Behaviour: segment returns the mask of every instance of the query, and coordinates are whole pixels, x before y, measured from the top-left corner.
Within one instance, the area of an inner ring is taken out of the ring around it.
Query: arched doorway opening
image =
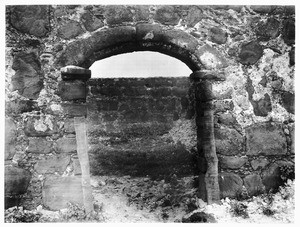
[[[154,24],[139,24],[134,27],[130,26],[126,26],[106,29],[95,32],[90,37],[77,40],[69,44],[59,57],[57,62],[62,66],[71,65],[75,65],[85,68],[89,68],[94,62],[114,55],[136,51],[154,51],[166,54],[180,60],[186,64],[193,72],[190,76],[192,83],[196,117],[198,162],[199,172],[199,196],[209,203],[218,202],[219,198],[218,173],[218,163],[214,141],[213,116],[213,108],[212,101],[214,98],[212,91],[212,87],[211,80],[217,80],[222,79],[218,75],[210,73],[209,71],[201,70],[202,64],[197,52],[198,42],[194,37],[180,30],[170,30],[160,25]],[[90,77],[88,76],[81,79],[85,81]]]

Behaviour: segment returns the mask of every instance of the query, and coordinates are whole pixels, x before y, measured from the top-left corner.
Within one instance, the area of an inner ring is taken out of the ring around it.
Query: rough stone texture
[[[48,15],[48,6],[44,5],[45,6],[39,5],[21,5],[19,6],[14,6],[10,7],[11,12],[10,17],[10,21],[12,25],[13,26],[17,29],[22,32],[28,33],[35,36],[40,37],[44,37],[48,33],[50,25]]]
[[[62,106],[64,112],[67,116],[71,117],[82,116],[86,116],[87,114],[87,106],[85,104],[69,103],[64,103]]]
[[[236,174],[232,173],[220,173],[219,176],[220,197],[221,198],[230,197],[228,198],[233,198],[237,196],[237,194],[241,192],[243,184],[243,180]]]
[[[76,81],[62,81],[59,83],[58,90],[58,94],[61,98],[61,99],[65,101],[76,100],[81,100],[85,99],[87,94],[87,90],[85,82],[78,80],[74,80]]]
[[[199,57],[201,62],[205,67],[207,69],[217,69],[224,68],[228,66],[228,64],[226,60],[219,51],[212,47],[206,44],[206,45],[200,47],[196,52]]]
[[[165,6],[161,5],[163,6],[157,6],[156,12],[154,16],[154,20],[155,20],[163,24],[170,25],[177,25],[180,19],[179,15],[176,13],[175,8],[174,6]]]
[[[219,113],[217,120],[218,118],[218,123],[219,123],[229,126],[233,125],[237,123],[236,119],[233,115],[232,113],[221,113],[220,115]]]
[[[68,66],[61,68],[61,78],[66,81],[66,80],[71,81],[78,80],[82,81],[86,81],[91,78],[91,70],[76,66]]]
[[[70,162],[70,156],[64,155],[58,155],[54,156],[49,156],[38,161],[35,166],[34,168],[37,173],[42,174],[48,174],[57,172],[57,173],[61,174],[65,171],[67,166]]]
[[[262,180],[260,176],[256,174],[250,174],[252,175],[247,175],[244,179],[244,184],[246,188],[249,195],[250,196],[256,195],[256,194],[264,192],[265,187],[264,186],[262,182]]]
[[[290,126],[289,129],[291,141],[290,150],[291,148],[291,153],[295,154],[295,126],[293,125],[294,126]]]
[[[58,127],[56,123],[54,118],[50,115],[30,115],[25,122],[24,131],[27,136],[32,137],[49,136],[54,134],[57,133]]]
[[[292,166],[292,163],[289,162],[279,161],[275,163],[271,163],[262,173],[262,181],[267,191],[268,191],[272,189],[278,189],[279,186],[283,185],[284,181],[280,178],[281,175],[279,167],[287,165],[288,166]]]
[[[272,110],[272,106],[270,97],[267,93],[266,95],[265,93],[264,98],[263,98],[257,101],[253,100],[250,100],[251,103],[253,107],[254,114],[257,116],[267,116],[269,112],[273,111]]]
[[[295,114],[295,94],[285,91],[284,91],[281,96],[282,100],[282,106],[290,113]]]
[[[200,7],[195,6],[194,7],[190,7],[188,11],[188,14],[185,19],[186,19],[186,22],[189,27],[193,27],[204,17],[203,13],[201,9],[198,8]]]
[[[132,22],[133,20],[132,15],[133,17],[132,13],[128,7],[124,6],[107,6],[104,15],[106,19],[107,23],[107,24],[112,25],[121,24],[125,22]]]
[[[217,44],[222,44],[226,43],[228,34],[226,34],[228,33],[221,28],[219,27],[214,27],[210,29],[210,37],[211,41]]]
[[[287,19],[283,21],[282,35],[283,39],[286,44],[291,45],[295,43],[295,21],[292,19]]]
[[[279,29],[280,25],[280,22],[277,20],[273,18],[268,18],[267,21],[263,22],[262,22],[259,24],[258,25],[257,31],[256,33],[260,40],[267,41],[270,39],[274,39],[275,38],[279,35],[280,31]]]
[[[66,133],[75,133],[74,123],[74,119],[73,118],[69,118],[65,120],[64,125],[64,129]]]
[[[250,162],[251,166],[252,166],[253,170],[258,170],[263,169],[268,163],[269,165],[269,161],[265,158],[257,158],[259,159],[255,159]]]
[[[32,100],[18,100],[20,99],[11,101],[5,103],[5,109],[6,113],[11,114],[20,114],[33,111],[35,110],[39,110],[39,109],[36,102]]]
[[[290,62],[290,66],[294,66],[295,64],[295,47],[293,47],[290,52],[289,54],[290,60],[289,64]]]
[[[77,149],[76,140],[75,138],[61,138],[56,141],[57,145],[57,152],[62,153],[67,153],[76,152]]]
[[[25,193],[30,181],[31,177],[31,175],[29,171],[13,166],[5,166],[5,195],[6,197],[11,196],[18,196]]]
[[[252,65],[254,64],[262,57],[263,53],[263,49],[258,42],[254,41],[251,41],[251,42],[243,44],[241,48],[241,50],[238,57],[241,64],[242,63],[244,65]]]
[[[81,182],[81,177],[69,176],[67,177],[47,177],[44,184],[43,189],[43,206],[44,206],[50,210],[59,210],[65,208],[67,208],[67,203],[69,202],[77,204],[80,206],[83,206],[83,198]]]
[[[241,153],[243,150],[244,139],[242,135],[237,132],[236,130],[228,128],[215,128],[215,139],[216,149],[218,154],[227,155],[235,155]]]
[[[58,36],[64,39],[70,39],[74,38],[80,34],[83,33],[83,29],[82,29],[80,24],[79,22],[70,20],[66,22],[60,26],[59,27],[57,33]]]
[[[280,124],[276,124],[267,122],[265,123],[255,124],[247,128],[246,129],[246,143],[247,155],[283,155],[287,153],[287,148],[286,139]]]
[[[18,90],[19,93],[25,97],[31,99],[35,99],[38,97],[39,93],[43,87],[43,82],[42,77],[41,66],[39,61],[36,55],[32,51],[31,53],[19,52],[14,58],[12,67],[16,72],[12,79],[12,90]]]
[[[5,118],[5,160],[11,160],[13,157],[16,151],[15,148],[15,144],[17,132],[17,128],[15,123],[14,122],[11,118]]]
[[[53,147],[53,143],[51,141],[47,141],[45,138],[41,138],[42,137],[38,138],[29,138],[29,143],[28,147],[27,152],[34,153],[42,154],[46,154],[51,152],[51,148]]]
[[[240,157],[232,156],[220,156],[218,157],[219,161],[221,167],[227,169],[238,169],[242,167],[248,160],[249,159],[245,156]]]
[[[93,15],[91,12],[87,11],[83,14],[82,13],[81,20],[86,30],[91,32],[98,29],[99,28],[103,27],[104,25],[103,21],[94,16]]]

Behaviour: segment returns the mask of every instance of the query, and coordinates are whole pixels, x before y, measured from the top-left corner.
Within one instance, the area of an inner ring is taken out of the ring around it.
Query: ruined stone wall
[[[216,97],[215,104],[215,132],[216,146],[219,159],[221,196],[234,196],[244,184],[250,193],[254,193],[261,187],[276,187],[280,178],[279,165],[294,165],[294,82],[295,8],[291,6],[153,6],[45,6],[6,6],[6,38],[5,151],[5,194],[7,198],[18,199],[20,194],[25,193],[21,201],[29,208],[42,204],[56,210],[64,204],[50,204],[53,194],[60,195],[67,185],[72,193],[63,196],[70,200],[81,191],[74,190],[80,181],[76,151],[73,117],[87,115],[84,100],[87,93],[84,80],[64,81],[61,76],[60,68],[71,64],[84,67],[107,55],[105,51],[94,53],[94,49],[106,47],[114,53],[114,43],[126,41],[134,42],[138,39],[156,40],[163,36],[165,45],[180,47],[175,57],[185,56],[180,59],[188,63],[187,57],[191,56],[191,61],[202,63],[200,68],[217,72],[227,79],[223,82],[213,82],[213,92]],[[151,29],[147,34],[142,33]]]

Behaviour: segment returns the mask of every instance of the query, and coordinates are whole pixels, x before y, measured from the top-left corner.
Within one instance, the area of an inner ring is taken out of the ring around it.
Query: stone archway
[[[176,58],[185,63],[193,72],[190,76],[194,88],[197,132],[197,143],[199,159],[199,194],[201,198],[209,203],[219,202],[220,197],[218,179],[218,162],[215,145],[214,134],[214,113],[212,101],[214,98],[212,91],[212,81],[225,79],[221,76],[205,69],[201,59],[203,55],[203,50],[199,51],[198,41],[192,36],[180,30],[169,29],[166,27],[156,24],[138,24],[135,26],[124,26],[96,31],[91,36],[71,42],[61,54],[55,64],[59,67],[64,67],[62,70],[62,80],[60,90],[64,90],[68,93],[68,89],[64,89],[65,86],[75,88],[74,92],[76,93],[76,86],[78,89],[79,98],[86,99],[86,81],[90,78],[91,72],[87,69],[96,61],[114,55],[136,51],[154,51],[166,54]],[[79,67],[66,67],[65,66],[74,65]]]

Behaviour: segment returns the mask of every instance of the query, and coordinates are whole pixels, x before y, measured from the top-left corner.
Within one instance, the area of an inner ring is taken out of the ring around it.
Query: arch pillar
[[[217,72],[210,71],[206,70],[199,70],[194,72],[189,76],[192,81],[194,89],[195,105],[196,118],[197,132],[197,139],[199,174],[199,197],[210,204],[215,203],[219,203],[220,199],[220,192],[218,180],[218,159],[216,153],[215,141],[214,132],[214,108],[213,101],[215,97],[212,91],[212,83],[215,81],[220,81],[225,80],[225,77]]]

